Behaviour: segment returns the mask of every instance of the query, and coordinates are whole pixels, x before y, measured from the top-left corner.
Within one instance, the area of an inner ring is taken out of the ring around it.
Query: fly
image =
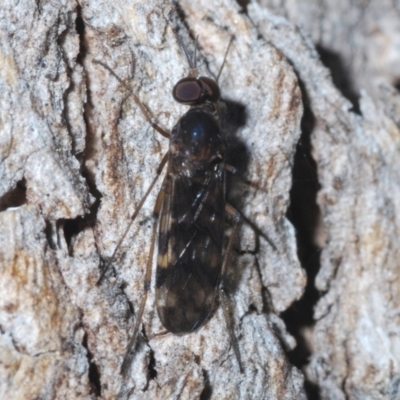
[[[229,301],[223,289],[223,279],[234,238],[239,226],[240,214],[226,201],[226,171],[234,172],[234,168],[225,163],[225,144],[220,122],[220,90],[217,83],[233,38],[230,42],[216,80],[198,75],[196,64],[196,50],[192,61],[184,49],[190,68],[188,76],[178,81],[172,91],[173,98],[179,103],[190,106],[189,110],[180,118],[170,133],[153,122],[147,110],[132,90],[106,65],[99,61],[93,61],[103,66],[127,88],[146,119],[156,131],[170,140],[169,147],[158,168],[156,175],[132,216],[129,224],[118,244],[110,260],[101,273],[98,284],[102,281],[109,266],[131,226],[165,166],[167,164],[167,171],[154,207],[152,235],[144,282],[144,292],[126,354],[120,372],[125,374],[130,365],[144,311],[148,293],[151,286],[152,261],[155,248],[157,224],[159,220],[158,251],[155,287],[157,312],[162,323],[167,330],[176,334],[190,333],[198,329],[210,319],[220,300],[226,318],[230,336],[241,372],[242,368],[236,339],[233,332]],[[234,220],[234,227],[224,253],[224,226],[226,213]]]

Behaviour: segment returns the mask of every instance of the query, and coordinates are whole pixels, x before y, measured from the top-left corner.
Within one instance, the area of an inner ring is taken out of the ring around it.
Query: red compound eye
[[[207,96],[206,100],[210,101],[211,102],[216,102],[219,100],[220,96],[220,90],[218,85],[213,79],[206,77],[200,77],[198,80],[202,83],[203,89],[206,92]]]
[[[172,92],[174,99],[178,102],[182,104],[191,105],[197,104],[201,98],[202,94],[202,86],[200,82],[196,78],[192,77],[187,77],[180,80],[174,87]]]
[[[220,97],[220,92],[219,88],[217,84],[214,80],[207,77],[202,77],[198,78],[192,77],[187,77],[178,81],[178,82],[174,87],[172,92],[174,99],[178,102],[182,104],[189,105],[198,105],[203,103],[207,101],[214,102],[218,101]]]

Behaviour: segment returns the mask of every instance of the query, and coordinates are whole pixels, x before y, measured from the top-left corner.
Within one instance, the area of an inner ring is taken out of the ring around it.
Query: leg
[[[227,264],[229,260],[230,253],[231,253],[234,242],[234,240],[238,232],[239,224],[242,221],[242,217],[240,213],[232,206],[228,203],[226,203],[225,208],[225,210],[228,214],[233,220],[234,221],[234,225],[233,230],[229,239],[227,248],[225,253],[221,270],[221,276],[223,277],[226,271]]]
[[[227,326],[230,338],[231,343],[234,349],[235,354],[239,365],[240,372],[243,373],[243,369],[241,361],[240,353],[237,339],[234,332],[233,325],[232,311],[231,302],[227,293],[223,285],[224,281],[224,277],[229,259],[230,253],[231,253],[235,237],[236,237],[241,219],[240,213],[227,203],[226,207],[226,211],[234,220],[234,227],[228,242],[228,245],[225,253],[223,262],[221,270],[221,283],[219,289],[219,296],[224,316]]]
[[[163,136],[167,138],[170,138],[170,134],[163,129],[159,125],[152,121],[150,115],[142,103],[137,96],[129,86],[109,67],[104,63],[100,61],[96,60],[93,60],[93,63],[101,65],[102,67],[106,69],[125,87],[132,96],[136,104],[137,104],[145,118],[153,128]]]
[[[239,174],[238,175],[238,171],[234,166],[227,164],[225,164],[224,168],[226,172],[231,173],[229,174],[235,175],[235,179],[239,180],[243,183],[255,189],[268,193],[268,191],[264,188],[260,187],[260,185],[256,182],[245,179],[244,177]]]
[[[224,316],[227,326],[230,338],[230,341],[232,345],[238,362],[240,373],[243,374],[244,372],[242,364],[241,359],[238,343],[233,327],[233,323],[231,301],[228,295],[223,287],[220,287],[219,296]]]
[[[168,160],[169,153],[167,152],[163,158],[157,169],[155,178],[154,179],[139,203],[130,219],[130,221],[124,233],[118,243],[110,259],[102,271],[100,276],[97,282],[97,285],[100,285],[106,273],[115,257],[115,256],[132,225],[144,203],[153,188],[163,169]]]
[[[158,218],[162,205],[164,197],[164,192],[162,188],[158,195],[154,209],[153,214],[153,227],[149,257],[147,263],[145,276],[144,283],[144,292],[141,301],[138,313],[137,314],[135,323],[132,335],[130,339],[127,347],[127,351],[121,366],[121,374],[125,376],[127,372],[131,363],[138,334],[144,311],[147,299],[148,292],[151,286],[151,279],[153,258],[155,246],[157,228],[157,224]]]
[[[234,207],[227,203],[226,206],[226,212],[231,215],[234,216],[237,214],[239,219],[244,222],[252,228],[256,234],[257,234],[266,240],[269,245],[271,246],[274,251],[278,251],[275,245],[272,241],[265,233],[246,217],[237,210]]]

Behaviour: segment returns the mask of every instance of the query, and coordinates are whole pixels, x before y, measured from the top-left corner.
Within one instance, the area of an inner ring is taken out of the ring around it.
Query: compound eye
[[[206,99],[211,102],[216,102],[219,100],[220,96],[220,90],[218,84],[213,79],[206,77],[201,77],[197,79],[202,83],[203,93],[205,92],[206,94]]]
[[[187,77],[178,81],[175,85],[173,89],[172,94],[175,100],[181,104],[190,105],[198,104],[202,96],[203,92],[202,86],[200,82],[196,78],[192,77]]]

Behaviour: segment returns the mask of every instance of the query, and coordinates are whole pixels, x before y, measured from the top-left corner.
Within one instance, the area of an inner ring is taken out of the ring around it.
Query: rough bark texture
[[[374,20],[378,2],[370,2],[368,10],[344,0],[336,7],[312,2],[299,12],[297,2],[253,2],[244,9],[233,1],[111,1],[4,2],[0,9],[0,157],[0,398],[209,399],[305,399],[303,374],[288,361],[285,353],[296,345],[279,315],[303,294],[306,278],[297,257],[295,230],[285,216],[289,203],[293,162],[305,100],[320,189],[317,199],[323,223],[317,242],[322,248],[321,269],[315,284],[322,294],[315,310],[316,325],[309,338],[312,354],[304,376],[317,384],[322,399],[398,398],[400,391],[398,328],[399,190],[400,98],[391,84],[399,83],[395,47],[399,40],[399,10],[387,2]],[[112,272],[99,288],[96,284],[102,262],[110,258],[135,209],[155,175],[158,164],[168,148],[168,140],[157,134],[149,125],[127,89],[94,59],[105,63],[132,88],[158,124],[170,130],[187,108],[172,101],[171,87],[188,73],[188,63],[180,45],[191,51],[198,35],[200,75],[216,76],[232,34],[234,39],[219,81],[228,112],[230,160],[250,184],[233,179],[232,202],[275,244],[276,250],[250,227],[243,225],[232,256],[227,281],[232,296],[234,325],[245,374],[240,374],[220,307],[200,330],[182,337],[165,332],[157,316],[153,290],[147,302],[139,341],[128,375],[118,374],[143,292],[143,281],[149,252],[152,223],[151,215],[160,182],[156,185],[114,259]],[[347,69],[352,105],[335,86],[327,69],[323,66],[308,34],[325,52],[340,53]],[[372,57],[378,47],[386,57]],[[381,33],[372,41],[367,34],[377,31]],[[347,41],[348,32],[354,32],[354,41]],[[363,88],[358,104],[354,95]],[[364,28],[355,30],[355,19]]]
[[[285,217],[291,184],[291,165],[300,130],[302,110],[301,94],[293,69],[278,50],[257,37],[258,33],[234,1],[210,5],[181,2],[178,7],[166,1],[31,3],[2,6],[2,133],[1,294],[1,398],[163,398],[304,398],[303,375],[286,360],[284,345],[295,345],[277,314],[302,295],[306,277],[298,262],[294,229]],[[165,333],[156,313],[153,290],[147,302],[139,342],[128,374],[124,378],[119,372],[143,291],[143,281],[151,237],[151,212],[159,185],[151,194],[113,262],[115,279],[108,278],[97,288],[101,260],[109,259],[129,222],[129,218],[154,177],[157,166],[168,147],[168,141],[153,131],[124,86],[94,59],[103,61],[131,86],[158,123],[170,130],[187,108],[176,104],[170,95],[174,82],[188,74],[188,64],[179,42],[191,51],[198,34],[201,75],[216,76],[231,36],[236,35],[220,80],[223,98],[228,100],[229,144],[236,144],[232,161],[252,184],[235,186],[235,198],[243,213],[271,239],[277,250],[245,225],[236,244],[227,281],[233,296],[234,324],[245,373],[240,374],[220,307],[208,323],[194,333],[182,336]],[[263,287],[271,297],[269,309]],[[21,384],[29,373],[29,384]]]
[[[353,2],[275,2],[262,1],[264,6],[285,15],[312,37],[320,52],[322,60],[331,67],[333,80],[345,96],[353,102],[353,108],[338,91],[333,89],[331,78],[318,60],[307,38],[302,39],[295,27],[256,6],[250,7],[249,14],[265,36],[281,50],[290,61],[304,85],[304,92],[308,98],[313,125],[311,136],[314,158],[317,162],[318,178],[321,187],[317,199],[322,214],[325,239],[322,243],[321,267],[315,283],[321,294],[314,313],[316,324],[309,343],[312,349],[311,363],[305,371],[307,378],[315,382],[323,399],[396,399],[400,397],[399,296],[399,255],[400,250],[399,229],[400,139],[399,94],[393,86],[398,85],[400,76],[400,6],[398,2],[387,1]]]
[[[344,95],[351,100],[357,102],[360,90],[365,89],[372,95],[376,97],[380,97],[379,85],[386,84],[398,85],[400,81],[400,54],[399,50],[400,42],[400,2],[393,0],[351,1],[347,0],[329,1],[307,0],[300,1],[280,0],[261,0],[258,2],[278,15],[283,15],[293,23],[302,29],[314,42],[323,61],[328,63],[331,68],[331,74],[334,82],[341,90]]]

